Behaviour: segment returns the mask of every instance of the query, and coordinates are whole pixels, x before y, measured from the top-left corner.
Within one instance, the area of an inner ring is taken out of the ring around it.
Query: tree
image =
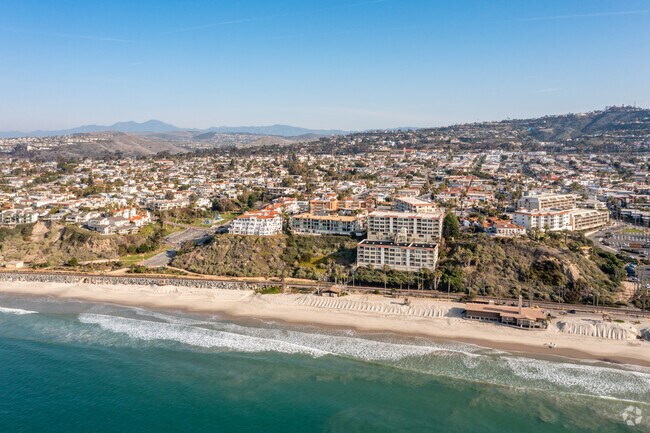
[[[386,290],[387,286],[387,284],[388,272],[390,268],[388,265],[385,264],[382,266],[383,274],[384,290]]]
[[[443,237],[448,240],[458,237],[460,234],[460,230],[458,220],[453,212],[448,212],[445,216],[443,222]]]
[[[440,269],[436,269],[433,274],[433,276],[434,290],[438,291],[438,286],[443,275],[441,270]]]

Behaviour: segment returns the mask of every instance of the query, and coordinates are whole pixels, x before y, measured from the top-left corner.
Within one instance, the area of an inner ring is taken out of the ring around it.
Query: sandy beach
[[[429,337],[434,339],[464,342],[486,347],[538,356],[565,357],[583,360],[594,360],[638,365],[650,367],[650,342],[635,338],[632,332],[650,328],[650,319],[634,319],[622,316],[625,322],[605,325],[616,327],[618,338],[607,338],[573,333],[582,324],[590,325],[601,321],[597,315],[575,315],[559,317],[545,330],[524,330],[496,324],[468,320],[461,317],[463,304],[429,299],[411,299],[411,305],[402,305],[402,300],[375,295],[352,294],[341,298],[299,294],[260,295],[250,290],[233,290],[167,286],[120,285],[73,283],[19,282],[4,281],[0,285],[0,292],[21,296],[49,296],[58,298],[201,313],[218,313],[238,318],[260,319],[299,324],[354,329],[363,332],[384,332]],[[561,326],[560,321],[569,322],[570,326]],[[621,332],[629,337],[620,338]],[[556,347],[549,348],[551,341]]]

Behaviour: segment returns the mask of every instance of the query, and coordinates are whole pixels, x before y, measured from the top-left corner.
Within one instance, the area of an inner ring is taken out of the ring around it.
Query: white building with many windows
[[[233,234],[242,235],[269,236],[282,234],[282,217],[278,212],[270,210],[263,210],[259,211],[247,212],[232,221],[229,233]]]
[[[537,210],[570,210],[576,208],[576,196],[573,194],[533,194],[531,195],[525,195],[517,201],[518,208],[525,209],[530,211]]]
[[[442,230],[443,215],[439,212],[433,213],[420,213],[375,211],[368,215],[368,240],[385,240],[394,238],[396,234],[400,233],[405,235],[405,241],[416,242],[436,242],[440,239]]]
[[[525,227],[528,230],[538,229],[544,231],[551,231],[572,230],[571,219],[571,210],[532,210],[520,209],[514,213],[512,221],[516,225]]]
[[[436,204],[413,197],[396,197],[394,203],[393,207],[395,211],[400,212],[423,213],[434,213],[438,211],[438,208]]]
[[[421,244],[409,242],[405,243],[398,243],[390,241],[378,241],[366,239],[360,242],[357,247],[357,265],[359,266],[382,269],[385,265],[391,269],[402,271],[417,272],[423,269],[434,271],[436,267],[438,259],[438,244]]]
[[[568,210],[532,210],[532,211],[521,209],[515,212],[513,216],[513,223],[524,227],[528,230],[537,229],[544,231],[558,231],[565,230],[574,231],[589,230],[604,226],[608,224],[610,220],[609,211],[605,210],[587,209],[579,208]]]
[[[365,227],[365,217],[358,215],[317,215],[309,213],[304,213],[295,216],[290,219],[290,227],[295,233],[302,234],[333,235],[349,235],[362,234]]]
[[[0,212],[0,223],[3,225],[8,225],[10,226],[22,224],[32,224],[37,222],[39,218],[39,213],[31,208],[26,208],[22,209],[10,209],[4,210]]]

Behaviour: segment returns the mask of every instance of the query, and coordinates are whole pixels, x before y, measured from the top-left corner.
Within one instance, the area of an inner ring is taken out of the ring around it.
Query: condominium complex
[[[544,231],[551,231],[572,230],[571,221],[571,210],[530,210],[522,209],[515,212],[513,216],[513,224],[524,227],[528,230],[538,229]]]
[[[335,213],[348,213],[359,210],[365,207],[365,203],[359,200],[356,200],[350,197],[346,197],[341,199],[338,199],[336,194],[325,194],[309,201],[309,213],[317,215],[323,215]]]
[[[379,241],[366,239],[359,243],[357,249],[357,265],[374,268],[383,268],[385,265],[394,270],[416,272],[422,269],[435,270],[438,258],[438,244],[424,244],[407,242],[405,243],[399,243],[388,241]]]
[[[292,217],[290,221],[290,227],[295,233],[302,234],[339,235],[347,235],[362,234],[365,227],[365,218],[357,215],[317,215],[310,213],[304,213]]]
[[[419,242],[437,242],[441,236],[443,216],[441,212],[431,213],[386,212],[382,211],[375,211],[368,215],[368,240],[385,240],[393,238],[397,233],[405,236],[403,240]]]
[[[538,194],[534,195],[526,195],[518,200],[518,208],[531,211],[536,210],[568,210],[576,208],[576,196],[572,194]]]
[[[571,230],[575,231],[593,229],[609,224],[609,211],[592,208],[576,208],[576,196],[572,194],[540,194],[522,197],[518,202],[519,208],[514,214],[513,223],[523,226],[528,230],[535,229],[554,231],[561,230]]]
[[[600,227],[609,223],[610,219],[609,211],[605,210],[587,209],[576,209],[571,212],[572,223],[572,227],[575,231],[592,229]]]
[[[357,253],[357,265],[378,268],[388,267],[395,270],[416,272],[424,268],[434,271],[437,264],[438,256],[438,247],[437,242],[441,236],[443,216],[440,212],[425,213],[391,212],[375,211],[368,216],[368,239],[364,240],[358,244]]]
[[[280,214],[273,210],[260,210],[262,211],[247,212],[242,215],[233,221],[228,233],[242,235],[269,236],[282,234],[282,218]]]
[[[398,212],[426,213],[432,213],[437,212],[438,208],[436,204],[422,200],[417,198],[409,197],[396,197],[394,204],[394,210]]]

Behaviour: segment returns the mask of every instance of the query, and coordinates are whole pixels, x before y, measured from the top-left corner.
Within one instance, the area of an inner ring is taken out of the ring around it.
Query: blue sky
[[[154,118],[185,127],[283,123],[314,128],[359,129],[404,126],[434,126],[462,122],[592,110],[608,105],[633,104],[650,107],[650,1],[616,0],[531,0],[439,1],[401,0],[243,1],[225,0],[147,1],[0,0],[0,130],[56,129],[94,123],[107,124],[125,120],[143,121]]]

